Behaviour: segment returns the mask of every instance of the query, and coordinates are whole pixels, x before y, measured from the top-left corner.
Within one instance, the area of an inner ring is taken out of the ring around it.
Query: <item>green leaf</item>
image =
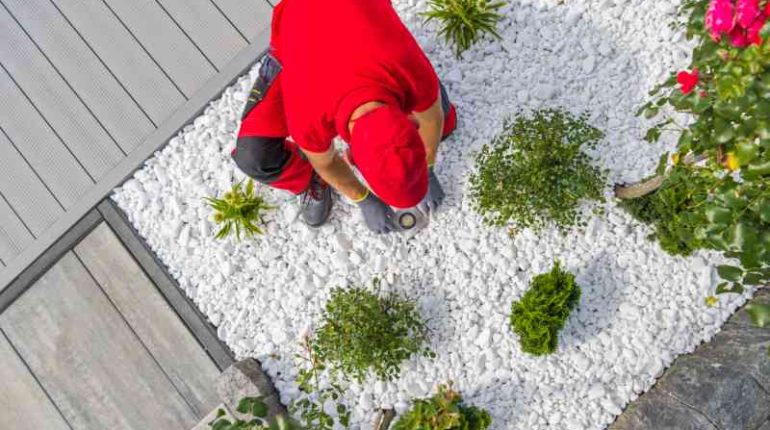
[[[714,122],[714,138],[718,143],[725,144],[731,141],[735,135],[731,124],[728,122],[720,118],[716,118]]]
[[[738,294],[742,294],[744,291],[744,286],[740,283],[735,283],[731,284],[726,282],[723,282],[718,285],[716,289],[716,294],[718,295],[730,293]]]
[[[648,106],[644,112],[644,114],[645,118],[650,119],[654,118],[655,117],[659,114],[659,110],[657,107],[653,106]]]
[[[693,112],[697,114],[703,113],[711,107],[711,103],[709,99],[705,97],[698,97],[693,105]]]
[[[758,212],[761,220],[767,223],[770,223],[770,199],[766,199],[759,205],[759,209]]]
[[[753,273],[747,273],[743,278],[743,284],[750,285],[754,286],[763,284],[765,281],[765,276],[760,273],[751,272]]]
[[[737,144],[735,153],[741,166],[747,165],[755,159],[759,153],[759,145],[751,142],[742,142]]]
[[[661,135],[661,131],[659,127],[655,127],[648,129],[648,130],[645,136],[645,141],[646,141],[650,143],[655,143],[659,141]]]
[[[715,293],[718,295],[731,292],[731,290],[729,287],[730,284],[727,282],[723,282],[719,284],[718,284],[716,288]]]
[[[251,414],[256,417],[261,418],[266,418],[268,414],[268,409],[265,403],[260,401],[253,404],[252,407]]]
[[[732,210],[720,206],[712,205],[708,205],[704,211],[707,219],[710,223],[715,224],[719,224],[726,225],[732,222]]]
[[[770,101],[765,100],[761,100],[756,104],[755,109],[755,110],[760,116],[765,117],[770,117]]]
[[[717,271],[720,277],[729,281],[738,282],[742,277],[744,272],[743,269],[737,267],[726,265],[721,265],[717,267]]]
[[[770,322],[770,305],[764,304],[753,303],[746,306],[746,310],[754,324],[761,328],[767,326]]]
[[[765,161],[758,161],[751,163],[745,168],[744,177],[748,179],[755,179],[763,176],[770,175],[770,159]]]

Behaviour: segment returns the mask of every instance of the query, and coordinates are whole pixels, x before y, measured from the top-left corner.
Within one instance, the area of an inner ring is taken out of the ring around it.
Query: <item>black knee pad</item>
[[[291,153],[285,148],[284,144],[285,138],[259,137],[240,137],[237,141],[237,147],[232,156],[238,168],[253,179],[262,183],[268,184],[274,181],[279,177],[290,157]]]
[[[451,103],[447,92],[446,89],[443,84],[439,80],[440,90],[440,94],[442,99],[441,102],[442,109],[444,114],[448,115],[451,107]]]

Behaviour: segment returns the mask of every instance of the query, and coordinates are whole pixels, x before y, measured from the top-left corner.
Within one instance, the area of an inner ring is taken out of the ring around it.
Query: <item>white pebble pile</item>
[[[587,111],[593,124],[606,132],[606,138],[595,154],[597,162],[610,169],[610,182],[636,181],[649,173],[672,139],[655,146],[641,141],[648,123],[633,116],[649,89],[675,68],[687,66],[690,48],[679,33],[670,29],[678,0],[511,0],[500,26],[502,42],[481,42],[458,61],[436,37],[435,26],[420,24],[424,0],[394,0],[394,4],[427,52],[459,110],[460,128],[442,147],[437,172],[449,196],[441,211],[419,235],[378,237],[368,232],[353,205],[338,199],[331,222],[319,230],[308,229],[299,219],[295,201],[282,193],[260,187],[267,199],[280,207],[269,214],[266,236],[241,242],[215,240],[211,213],[201,199],[221,192],[243,177],[230,160],[241,111],[257,70],[242,78],[113,194],[115,200],[183,288],[218,329],[218,335],[241,357],[257,357],[273,378],[284,403],[297,396],[295,357],[299,333],[317,321],[332,287],[369,284],[375,275],[384,278],[386,287],[417,300],[430,329],[435,359],[419,358],[405,363],[400,380],[351,385],[346,400],[353,410],[353,426],[366,428],[375,407],[393,406],[402,413],[411,398],[430,395],[437,384],[453,379],[468,402],[485,408],[492,414],[495,429],[602,429],[611,423],[627,403],[649,388],[676,356],[690,351],[713,336],[747,296],[725,295],[716,308],[705,307],[704,298],[712,293],[719,280],[713,268],[721,259],[711,252],[687,258],[670,257],[646,237],[651,231],[633,220],[610,201],[604,215],[591,218],[588,227],[563,236],[551,230],[538,237],[526,231],[511,239],[505,230],[486,227],[472,210],[467,183],[475,152],[498,132],[506,116],[517,111],[561,106],[576,113]],[[537,359],[522,353],[508,323],[511,302],[523,295],[532,276],[549,269],[556,258],[564,262],[583,288],[582,300],[561,334],[558,354]]]

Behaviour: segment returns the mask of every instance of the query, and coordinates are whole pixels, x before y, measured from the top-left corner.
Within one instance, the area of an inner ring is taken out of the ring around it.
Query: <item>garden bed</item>
[[[422,0],[393,2],[433,62],[460,114],[460,125],[455,135],[443,144],[436,170],[448,195],[440,213],[418,235],[371,235],[352,205],[338,199],[330,224],[316,231],[299,221],[294,199],[260,186],[265,199],[279,208],[267,214],[266,235],[242,241],[218,241],[204,197],[220,193],[242,178],[230,159],[241,110],[257,70],[242,78],[121,188],[113,197],[181,286],[218,329],[218,335],[241,357],[257,357],[272,377],[285,403],[297,395],[295,359],[300,334],[317,321],[333,287],[368,285],[378,275],[384,289],[416,300],[429,330],[430,347],[438,356],[414,358],[404,364],[399,378],[392,382],[368,381],[350,386],[346,394],[354,427],[369,420],[375,408],[388,404],[403,412],[412,398],[431,395],[437,385],[452,379],[467,401],[489,411],[494,428],[604,429],[637,394],[647,390],[674,358],[710,338],[748,295],[725,294],[712,309],[704,301],[721,281],[713,268],[724,260],[718,253],[700,252],[689,258],[672,257],[647,238],[651,229],[634,221],[610,199],[601,214],[590,217],[587,226],[565,234],[549,229],[538,235],[526,230],[510,238],[507,230],[485,226],[468,199],[468,178],[473,169],[474,154],[500,131],[506,117],[516,112],[560,106],[575,113],[587,112],[591,123],[607,135],[593,154],[609,172],[610,182],[636,181],[653,171],[661,154],[675,143],[665,139],[653,146],[642,141],[649,123],[633,116],[653,86],[667,77],[667,71],[686,66],[691,48],[681,35],[669,28],[678,1],[651,2],[618,0],[512,1],[499,28],[503,41],[478,44],[457,61],[449,48],[436,41],[432,26],[421,26]],[[579,304],[567,320],[555,354],[537,358],[523,353],[508,324],[511,302],[522,297],[532,277],[549,269],[559,259],[583,289]]]

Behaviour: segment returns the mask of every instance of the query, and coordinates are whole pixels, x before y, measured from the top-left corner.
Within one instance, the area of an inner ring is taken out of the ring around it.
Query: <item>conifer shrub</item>
[[[520,300],[513,303],[510,320],[512,329],[519,337],[521,346],[523,351],[534,355],[545,355],[553,353],[557,350],[559,332],[563,327],[571,311],[577,306],[581,293],[580,287],[576,285],[574,275],[563,270],[560,263],[556,262],[551,271],[534,277],[531,282],[528,290]]]
[[[312,348],[322,362],[327,363],[331,369],[355,380],[361,382],[370,372],[380,379],[391,380],[400,374],[400,364],[414,355],[433,357],[433,353],[425,345],[428,334],[425,324],[414,302],[392,293],[381,294],[362,288],[334,289],[322,315],[322,325],[316,330]],[[379,280],[374,281],[375,290],[379,289]]]
[[[513,232],[529,227],[536,232],[551,224],[564,231],[572,227],[586,225],[580,203],[591,201],[604,201],[603,192],[606,180],[606,171],[593,165],[590,158],[583,150],[594,148],[603,136],[602,132],[588,124],[586,116],[576,117],[561,110],[547,109],[534,112],[530,118],[520,114],[505,123],[503,131],[490,144],[483,147],[476,159],[476,171],[471,175],[470,186],[475,208],[489,225],[509,227]]]
[[[432,397],[413,401],[412,406],[393,426],[392,430],[484,430],[488,428],[492,421],[487,411],[473,406],[465,405],[461,396],[458,392],[453,390],[451,383],[439,386],[438,393]]]

